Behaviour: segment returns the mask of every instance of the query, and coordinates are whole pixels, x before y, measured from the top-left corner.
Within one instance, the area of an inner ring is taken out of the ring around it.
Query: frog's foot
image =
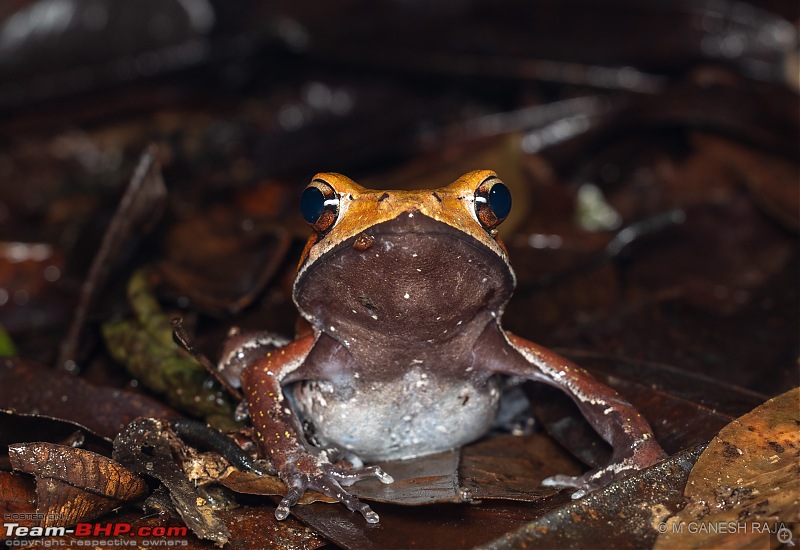
[[[653,438],[641,440],[633,446],[633,450],[627,452],[623,457],[617,457],[606,467],[588,472],[579,476],[555,475],[543,480],[541,484],[547,487],[564,487],[578,489],[571,494],[571,499],[579,499],[591,492],[604,487],[612,482],[623,478],[634,472],[651,466],[667,456]]]
[[[303,453],[295,460],[287,462],[278,475],[284,482],[288,489],[287,495],[282,499],[275,512],[277,520],[284,520],[290,514],[290,508],[296,504],[307,490],[311,489],[338,500],[352,511],[357,511],[362,514],[368,523],[379,523],[379,516],[370,507],[345,491],[342,486],[348,486],[360,480],[376,477],[383,483],[393,483],[393,478],[378,467],[374,466],[356,469],[346,469],[330,462],[327,453],[323,451],[318,454]]]
[[[578,499],[582,498],[589,493],[606,486],[615,480],[621,478],[639,469],[625,461],[619,463],[615,463],[600,469],[590,471],[580,476],[569,476],[561,474],[552,476],[544,479],[541,483],[541,486],[559,488],[575,488],[576,490],[571,495],[571,499]]]

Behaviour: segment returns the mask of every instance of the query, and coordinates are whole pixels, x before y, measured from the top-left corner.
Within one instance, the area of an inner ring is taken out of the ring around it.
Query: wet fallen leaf
[[[167,418],[178,416],[175,411],[142,393],[92,385],[77,377],[58,372],[21,358],[2,358],[0,362],[0,407],[18,412],[45,416],[72,421],[102,436],[113,437],[127,424],[139,416],[148,416]]]
[[[504,548],[594,548],[614,541],[614,548],[643,548],[652,544],[658,533],[656,525],[684,503],[682,489],[702,448],[695,448],[680,453],[648,469],[639,472],[579,500],[554,508],[532,522],[479,548],[497,550]]]
[[[685,493],[688,502],[685,507],[666,521],[666,527],[656,542],[655,548],[706,548],[710,547],[749,548],[762,545],[770,547],[777,536],[777,542],[788,544],[800,536],[800,462],[798,458],[800,451],[800,387],[770,400],[729,424],[718,433],[697,461],[688,478]],[[787,529],[781,537],[777,531],[784,525]]]
[[[543,434],[534,434],[526,436],[501,435],[487,438],[458,450],[410,460],[380,463],[381,467],[394,478],[394,482],[388,485],[372,480],[366,480],[352,486],[352,493],[362,498],[379,502],[407,505],[420,505],[451,502],[459,503],[493,499],[536,502],[553,495],[556,491],[541,486],[541,480],[557,473],[575,475],[581,472],[581,466]]]

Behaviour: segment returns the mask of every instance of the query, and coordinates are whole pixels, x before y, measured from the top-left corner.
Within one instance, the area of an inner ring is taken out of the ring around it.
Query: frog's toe
[[[555,475],[543,480],[542,485],[548,487],[564,487],[577,489],[571,495],[571,499],[579,499],[596,490],[602,488],[639,470],[646,466],[630,457],[617,462],[614,462],[603,468],[590,471],[580,476]]]
[[[603,468],[591,471],[579,476],[556,475],[543,480],[542,485],[548,487],[564,487],[577,489],[570,495],[574,499],[578,499],[617,480],[621,479],[639,470],[652,466],[668,456],[652,437],[646,437],[631,445],[631,449],[617,455],[611,463]]]
[[[581,484],[580,480],[583,476],[570,476],[559,474],[543,479],[540,484],[545,487],[563,488],[564,487],[577,487]]]
[[[546,478],[541,483],[542,486],[556,488],[572,488],[576,489],[571,495],[572,500],[581,498],[593,490],[602,487],[604,484],[597,484],[594,480],[589,479],[589,475],[595,472],[590,472],[582,476],[577,476],[557,475]]]
[[[275,517],[279,520],[283,520],[287,518],[290,512],[291,507],[297,504],[304,494],[307,486],[302,476],[298,474],[291,477],[286,483],[288,489],[287,494],[281,501],[275,511]]]
[[[338,498],[346,507],[352,511],[359,511],[368,523],[379,523],[380,519],[378,514],[373,511],[370,506],[344,491],[342,491],[342,495]]]
[[[362,514],[368,523],[379,523],[379,516],[367,504],[363,503],[357,498],[347,492],[337,480],[338,475],[331,472],[326,472],[315,476],[309,480],[308,487],[319,492],[338,500],[347,507],[350,511],[357,511]]]
[[[389,484],[394,481],[391,475],[390,475],[377,466],[371,466],[355,469],[344,469],[336,467],[330,468],[329,472],[342,486],[349,486],[361,480],[372,478],[378,478],[383,484]]]
[[[609,484],[615,479],[624,475],[635,468],[626,468],[623,475],[623,471],[615,467],[620,465],[612,465],[605,468],[588,472],[584,475],[578,476],[557,475],[544,479],[541,484],[546,487],[569,488],[577,489],[571,495],[571,499],[578,499],[597,489],[601,488]]]
[[[367,504],[363,503],[344,489],[342,485],[348,485],[367,478],[374,477],[385,483],[391,483],[393,479],[380,468],[376,466],[354,469],[346,469],[330,463],[324,453],[314,456],[307,454],[301,455],[298,459],[286,465],[280,475],[287,487],[287,494],[280,502],[275,512],[276,519],[282,520],[288,517],[292,506],[296,505],[308,489],[313,490],[338,500],[352,511],[356,511],[362,514],[368,523],[379,523],[379,516]]]

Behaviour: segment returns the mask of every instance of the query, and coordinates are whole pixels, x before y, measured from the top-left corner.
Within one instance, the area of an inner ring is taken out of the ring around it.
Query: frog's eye
[[[309,184],[302,194],[300,202],[300,207],[302,215],[306,222],[317,232],[323,233],[329,230],[334,224],[338,216],[339,204],[339,197],[331,185],[321,179],[316,179]]]
[[[491,231],[504,221],[510,212],[512,203],[512,199],[511,194],[507,186],[493,176],[482,182],[475,192],[475,209],[477,217],[480,222],[486,229]]]

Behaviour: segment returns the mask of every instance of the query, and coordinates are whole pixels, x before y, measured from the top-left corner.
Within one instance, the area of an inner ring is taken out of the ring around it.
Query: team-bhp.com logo
[[[124,522],[116,523],[77,523],[74,528],[56,527],[23,526],[18,523],[4,522],[5,535],[7,538],[16,537],[53,537],[70,535],[76,537],[118,537],[126,535],[141,537],[165,537],[172,538],[187,537],[188,529],[184,526],[140,526],[135,528],[129,523]]]

